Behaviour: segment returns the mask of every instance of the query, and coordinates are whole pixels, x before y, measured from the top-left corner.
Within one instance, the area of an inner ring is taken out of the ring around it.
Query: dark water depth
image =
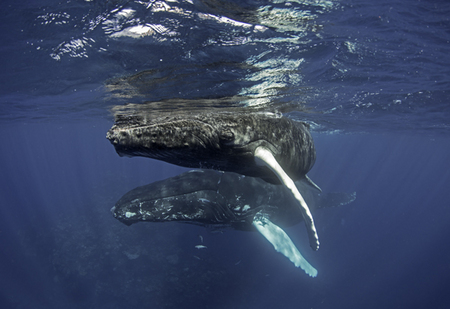
[[[192,0],[148,1],[39,1],[3,1],[0,25],[0,253],[0,308],[445,308],[449,307],[450,249],[449,173],[450,5],[449,1],[256,1]],[[136,187],[179,174],[187,170],[152,159],[119,157],[104,136],[113,123],[112,112],[127,103],[146,104],[156,112],[168,109],[236,109],[249,111],[273,110],[310,124],[317,151],[317,162],[308,175],[326,192],[356,192],[356,201],[346,206],[318,210],[314,215],[322,246],[317,253],[310,250],[303,222],[285,231],[320,274],[312,279],[274,250],[258,233],[210,229],[177,223],[125,225],[114,219],[109,210],[123,194]],[[200,234],[207,249],[199,251]]]

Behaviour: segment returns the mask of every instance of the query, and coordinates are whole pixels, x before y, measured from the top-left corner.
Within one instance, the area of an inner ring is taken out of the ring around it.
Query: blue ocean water
[[[65,1],[2,1],[0,96],[0,308],[425,308],[447,308],[449,304],[450,267],[449,226],[450,93],[450,3],[446,1],[291,1],[271,0]],[[146,158],[120,158],[104,135],[114,122],[112,112],[118,105],[151,102],[155,108],[227,108],[231,106],[253,110],[276,110],[288,117],[310,123],[317,150],[317,162],[308,175],[326,192],[357,192],[357,200],[346,206],[318,210],[314,215],[321,242],[320,251],[310,251],[303,223],[286,230],[305,256],[320,271],[316,279],[308,277],[277,252],[257,233],[226,230],[218,232],[195,226],[172,223],[141,223],[128,227],[114,219],[109,210],[122,195],[136,187],[179,174],[187,169]],[[207,250],[195,249],[201,235]]]

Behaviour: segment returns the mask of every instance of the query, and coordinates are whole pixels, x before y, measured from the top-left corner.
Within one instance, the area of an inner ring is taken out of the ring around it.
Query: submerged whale
[[[307,204],[295,185],[293,181],[303,179],[312,183],[306,175],[312,167],[317,157],[308,124],[294,121],[275,113],[213,112],[192,112],[175,110],[164,114],[153,115],[150,111],[116,115],[113,127],[108,131],[107,136],[120,156],[143,156],[190,168],[205,168],[237,173],[248,176],[259,177],[268,182],[277,184],[281,183],[289,189],[292,195],[297,201],[297,206],[301,212],[307,228],[310,246],[316,251],[319,247],[319,241],[313,218]]]
[[[297,267],[301,267],[311,276],[317,276],[317,271],[305,260],[287,235],[282,229],[296,224],[302,220],[302,216],[299,214],[296,201],[290,192],[281,186],[274,185],[253,177],[248,177],[234,173],[209,170],[193,170],[171,178],[133,189],[124,195],[111,210],[115,218],[128,225],[143,221],[148,222],[181,222],[215,228],[229,227],[237,230],[250,231],[257,230],[262,234],[274,245],[275,249],[289,258]],[[356,194],[336,193],[323,194],[303,178],[295,183],[298,189],[313,210],[318,208],[338,206],[352,202],[355,198]]]

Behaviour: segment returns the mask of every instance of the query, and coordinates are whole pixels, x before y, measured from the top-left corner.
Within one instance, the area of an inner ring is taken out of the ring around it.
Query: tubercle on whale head
[[[219,135],[216,128],[204,122],[194,119],[163,119],[151,124],[144,124],[140,126],[131,127],[115,125],[108,131],[107,137],[114,146],[119,154],[132,156],[147,153],[143,156],[153,157],[159,153],[171,151],[200,151],[205,150],[212,151],[220,149]]]
[[[184,149],[189,148],[197,150],[202,149],[221,149],[228,147],[244,147],[258,138],[256,130],[257,125],[251,116],[240,115],[237,117],[233,114],[222,113],[220,114],[208,114],[190,115],[185,118],[179,116],[159,118],[155,119],[151,122],[147,121],[142,121],[141,125],[136,125],[136,121],[125,122],[122,118],[108,131],[107,137],[116,148],[125,148],[132,152],[132,148],[141,149]]]

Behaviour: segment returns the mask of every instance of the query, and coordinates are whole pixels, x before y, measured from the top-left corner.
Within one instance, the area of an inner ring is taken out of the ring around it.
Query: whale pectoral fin
[[[305,178],[308,184],[312,186],[312,187],[316,189],[320,192],[322,192],[322,189],[316,184],[306,175],[305,174]]]
[[[256,163],[260,165],[264,165],[270,168],[277,176],[281,182],[283,184],[291,191],[295,198],[300,204],[300,209],[306,225],[310,245],[313,250],[318,250],[320,244],[312,215],[305,201],[295,185],[292,179],[287,175],[283,169],[278,163],[272,153],[267,149],[263,147],[257,147],[254,154]]]
[[[285,256],[297,267],[299,267],[305,271],[308,275],[312,277],[316,277],[318,272],[314,267],[309,264],[307,260],[303,257],[292,241],[289,237],[281,228],[274,224],[262,213],[258,212],[254,217],[253,224],[256,228],[274,247],[276,251],[281,253]]]

